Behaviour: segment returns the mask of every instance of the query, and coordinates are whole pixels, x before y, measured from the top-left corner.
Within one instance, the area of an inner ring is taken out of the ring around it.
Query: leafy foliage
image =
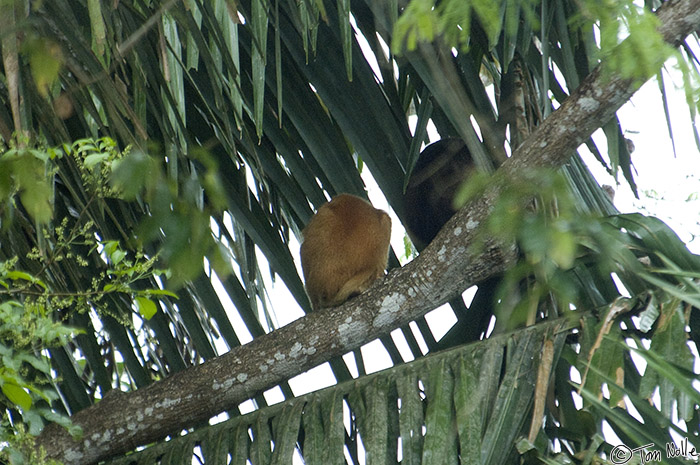
[[[58,401],[58,395],[53,386],[50,360],[43,351],[50,347],[56,347],[67,342],[76,333],[74,329],[57,322],[41,307],[32,303],[23,304],[18,301],[2,299],[0,303],[0,401],[3,409],[3,415],[0,424],[0,439],[5,445],[0,455],[14,464],[23,463],[25,459],[32,463],[47,463],[33,447],[33,437],[39,434],[45,422],[55,422],[70,429],[72,434],[79,435],[81,429],[72,427],[69,418],[51,409],[50,405]],[[7,288],[10,281],[27,280],[33,283],[38,281],[25,273],[12,270],[11,263],[4,262],[0,266],[0,284]]]
[[[73,329],[65,327],[42,314],[41,309],[31,306],[27,307],[16,301],[7,301],[0,304],[0,336],[2,340],[0,351],[2,355],[2,368],[0,372],[0,388],[4,395],[3,404],[6,409],[18,409],[24,420],[29,426],[29,432],[36,435],[42,429],[41,417],[54,421],[61,418],[46,408],[39,409],[33,408],[40,400],[51,402],[57,399],[55,392],[49,387],[43,386],[49,383],[51,373],[48,359],[34,352],[44,348],[58,345],[65,342],[73,334]],[[12,279],[18,272],[5,271],[2,279]],[[6,429],[2,434],[6,437],[8,433]],[[62,423],[67,424],[67,419],[63,418]],[[14,420],[19,423],[19,419]]]
[[[2,237],[9,243],[16,241],[16,222],[21,222],[26,211],[39,227],[36,245],[23,256],[4,256],[0,266],[0,385],[5,413],[1,438],[12,446],[2,452],[16,463],[23,463],[20,448],[30,452],[31,447],[24,444],[24,435],[37,436],[46,422],[56,422],[68,428],[73,435],[80,435],[80,428],[73,427],[65,413],[56,408],[61,401],[55,386],[55,367],[49,354],[71,344],[71,337],[85,337],[85,330],[70,326],[70,322],[83,319],[89,314],[113,316],[108,303],[115,296],[123,296],[135,302],[135,307],[143,318],[150,319],[158,310],[152,298],[177,297],[174,293],[159,288],[151,289],[142,286],[143,282],[161,274],[154,266],[155,258],[146,258],[142,252],[130,258],[117,241],[99,241],[93,222],[87,218],[86,209],[92,202],[100,202],[119,194],[119,189],[109,188],[110,164],[121,157],[111,139],[97,141],[81,140],[68,147],[45,149],[11,148],[0,154],[6,176],[5,231]],[[59,161],[71,155],[82,173],[80,187],[89,193],[90,198],[82,212],[76,212],[47,228],[53,217],[55,201],[52,186],[66,178]],[[66,263],[83,270],[100,262],[103,270],[88,283],[73,288],[52,272]],[[130,319],[123,318],[122,325],[131,325]],[[40,460],[30,454],[24,460]]]
[[[465,2],[459,0],[395,2],[251,1],[105,2],[57,0],[26,5],[20,1],[0,3],[4,79],[0,88],[0,135],[8,147],[0,157],[0,259],[4,265],[2,301],[10,322],[28,308],[79,333],[72,341],[47,346],[52,371],[32,370],[55,376],[60,401],[47,394],[53,412],[65,415],[84,409],[114,389],[134,390],[262,335],[310,308],[294,260],[295,239],[315,208],[336,192],[366,194],[362,174],[370,173],[400,220],[407,214],[401,193],[423,143],[434,136],[463,138],[481,171],[492,173],[604,58],[610,71],[634,78],[658,68],[669,52],[653,31],[656,17],[631,1]],[[257,462],[287,457],[298,440],[307,455],[341,462],[344,443],[351,462],[359,461],[358,436],[372,457],[396,459],[399,436],[406,463],[422,460],[502,463],[517,457],[527,463],[590,463],[612,453],[602,427],[610,425],[626,444],[665,443],[672,428],[696,442],[698,402],[692,393],[689,339],[698,346],[698,261],[663,223],[636,215],[619,216],[579,158],[574,154],[559,176],[526,176],[504,195],[492,217],[491,230],[518,244],[524,258],[510,273],[479,284],[471,304],[455,303],[456,324],[439,342],[424,319],[417,322],[418,331],[400,328],[411,354],[400,354],[391,338],[382,339],[395,364],[421,357],[420,340],[430,351],[487,337],[492,316],[498,332],[527,321],[540,331],[544,321],[566,314],[582,322],[565,340],[555,334],[546,358],[535,345],[521,346],[528,330],[517,333],[508,348],[488,340],[477,346],[488,353],[473,364],[435,358],[437,368],[413,374],[396,371],[328,391],[320,401],[295,401],[189,435],[141,455],[188,461],[197,443],[206,462],[224,458]],[[592,139],[586,145],[612,175],[622,174],[635,191],[631,156],[621,121],[602,122],[607,144],[604,155]],[[10,411],[48,401],[28,385],[9,384],[3,390]],[[688,45],[680,59],[689,103],[695,106],[696,59]],[[276,306],[269,295],[279,287],[288,290],[290,301]],[[343,432],[342,407],[353,413],[353,424]],[[333,363],[338,380],[350,377],[343,363]],[[649,361],[644,372],[635,364],[637,350]],[[34,149],[37,139],[59,148]],[[294,396],[286,382],[280,387],[286,399]],[[358,350],[358,372],[366,371]],[[479,381],[483,366],[489,381]]]
[[[483,463],[504,463],[511,451],[497,445],[511,442],[526,421],[536,376],[542,340],[553,341],[558,353],[565,339],[563,331],[551,340],[551,332],[566,325],[561,321],[555,321],[512,336],[500,336],[475,344],[432,355],[388,371],[368,376],[276,405],[212,426],[138,454],[112,461],[113,464],[139,464],[171,463],[194,454],[204,463],[219,463],[229,452],[240,461],[262,459],[264,463],[291,463],[294,453],[303,457],[305,463],[345,463],[342,450],[356,461],[364,451],[369,460],[396,462],[398,456],[405,463],[443,464],[456,463],[460,454],[463,463],[470,463],[468,456]],[[177,457],[168,452],[176,448],[181,451]],[[275,443],[270,451],[270,440]]]

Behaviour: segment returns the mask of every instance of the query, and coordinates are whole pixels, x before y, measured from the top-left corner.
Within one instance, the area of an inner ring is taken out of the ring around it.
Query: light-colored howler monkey
[[[301,260],[306,289],[314,310],[339,305],[351,297],[363,292],[378,278],[384,275],[387,266],[391,229],[391,221],[387,213],[372,206],[369,202],[350,194],[340,194],[327,203],[321,206],[303,231],[303,242],[301,246]]]

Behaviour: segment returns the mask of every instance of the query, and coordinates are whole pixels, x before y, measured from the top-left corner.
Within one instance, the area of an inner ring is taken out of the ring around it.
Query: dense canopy
[[[622,183],[615,188],[636,191],[632,148],[615,113],[646,80],[656,79],[663,95],[668,71],[683,79],[692,119],[697,109],[699,0],[649,2],[545,1],[281,1],[7,0],[0,2],[0,331],[3,455],[13,463],[88,464],[114,457],[115,463],[375,463],[612,463],[640,452],[662,453],[664,464],[693,459],[685,443],[700,449],[697,345],[700,338],[700,261],[662,221],[637,214],[620,214],[576,151],[583,148]],[[392,212],[395,232],[388,275],[364,293],[335,308],[312,313],[300,274],[298,250],[302,229],[316,209],[339,192],[367,197],[372,183],[371,199]],[[401,230],[412,210],[403,193],[423,146],[446,137],[464,141],[478,171],[454,199],[460,210],[420,254]],[[291,378],[327,361],[338,384],[316,393],[297,396]],[[394,368],[367,376],[368,355],[387,354]],[[444,303],[443,320],[445,335],[424,316]],[[372,353],[360,348],[377,339]],[[602,128],[606,141],[590,136]]]

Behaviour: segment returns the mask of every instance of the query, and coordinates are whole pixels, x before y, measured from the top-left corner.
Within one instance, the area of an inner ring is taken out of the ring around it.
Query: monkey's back
[[[391,230],[391,222],[389,217],[384,211],[377,209],[361,198],[347,194],[341,194],[319,208],[303,232],[304,240],[301,247],[302,268],[308,293],[314,308],[318,308],[338,305],[354,295],[366,290],[375,279],[383,275],[386,268]]]
[[[442,227],[456,212],[453,201],[458,189],[474,170],[474,166],[468,149],[462,140],[449,138],[440,140],[429,145],[422,151],[414,168],[408,183],[404,197],[406,212],[405,220],[408,233],[419,251],[426,247],[437,234]]]

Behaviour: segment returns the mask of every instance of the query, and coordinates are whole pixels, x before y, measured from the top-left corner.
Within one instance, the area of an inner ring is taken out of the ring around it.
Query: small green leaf
[[[25,272],[17,271],[10,271],[5,274],[5,277],[14,280],[24,280],[40,286],[45,289],[47,289],[46,284],[42,281],[29,274]]]
[[[112,241],[114,240],[110,241],[105,241],[103,244],[105,253],[110,256],[118,247],[118,241]]]
[[[139,312],[143,317],[149,320],[157,313],[157,307],[151,299],[137,295],[136,300]]]
[[[173,292],[167,290],[159,289],[150,289],[145,291],[145,294],[150,295],[164,295],[178,299],[179,297]]]
[[[36,369],[46,374],[50,374],[51,367],[49,361],[45,358],[41,358],[37,357],[32,354],[19,353],[15,356],[18,360],[26,362],[32,365]]]
[[[9,382],[3,383],[1,388],[3,393],[9,400],[20,407],[24,412],[30,409],[32,405],[32,399],[28,392],[23,388],[15,383]]]
[[[127,253],[119,249],[110,255],[110,260],[111,260],[113,264],[117,265],[125,258],[126,254]]]
[[[103,18],[103,14],[101,10],[101,3],[97,0],[88,0],[87,4],[90,20],[93,40],[92,49],[98,57],[104,57],[105,51],[106,38],[105,23]]]
[[[5,276],[10,279],[15,280],[25,280],[29,282],[33,282],[34,281],[34,277],[29,274],[25,272],[19,271],[9,271],[11,272],[7,272]]]
[[[135,198],[148,183],[154,183],[154,179],[157,179],[156,165],[144,152],[136,151],[123,158],[113,162],[111,183],[113,187],[121,191],[123,199],[131,200]]]
[[[112,263],[112,264],[117,265],[125,258],[126,254],[124,251],[119,248],[119,241],[107,241],[103,243],[104,247],[104,251],[107,255]]]
[[[36,436],[40,433],[42,428],[43,428],[44,422],[39,412],[35,409],[31,409],[23,412],[23,418],[28,426],[28,430],[27,430],[30,435]]]
[[[85,167],[92,170],[96,165],[100,163],[109,158],[109,154],[101,153],[89,155],[85,157],[84,164]]]
[[[32,38],[27,40],[23,48],[26,55],[28,56],[30,68],[39,92],[44,97],[48,96],[50,88],[57,79],[64,60],[61,51],[61,47],[57,44],[49,40],[41,38]]]
[[[36,182],[31,188],[22,190],[20,197],[22,204],[36,221],[40,223],[45,224],[49,222],[52,216],[53,212],[51,204],[52,191],[48,183],[42,182]]]
[[[253,32],[254,42],[254,47],[252,53],[252,77],[254,101],[253,110],[255,128],[259,139],[262,139],[265,90],[265,67],[267,59],[267,38],[268,24],[269,20],[265,2],[261,0],[254,0],[251,5],[252,15],[251,23]]]
[[[551,239],[551,244],[549,253],[551,257],[559,267],[566,270],[572,268],[576,255],[577,246],[575,236],[569,231],[557,229],[552,232]]]

